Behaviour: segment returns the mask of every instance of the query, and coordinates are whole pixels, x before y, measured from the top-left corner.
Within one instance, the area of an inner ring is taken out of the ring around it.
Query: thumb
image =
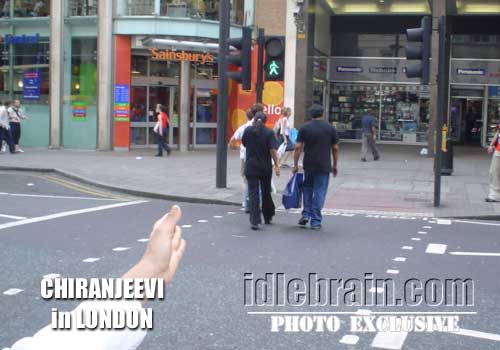
[[[164,215],[161,219],[156,222],[154,227],[155,231],[158,230],[166,233],[171,239],[175,232],[175,228],[177,223],[180,219],[182,215],[182,212],[179,206],[173,205],[168,213]]]

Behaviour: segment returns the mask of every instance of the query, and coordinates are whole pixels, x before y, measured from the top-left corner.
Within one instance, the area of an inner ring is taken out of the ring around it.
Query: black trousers
[[[251,176],[247,178],[249,190],[250,216],[250,223],[253,225],[261,224],[261,206],[262,208],[262,213],[265,221],[270,221],[275,214],[275,208],[271,194],[271,182],[272,174],[271,176],[259,177]],[[261,194],[259,197],[259,187]],[[262,198],[262,207],[260,204]]]
[[[18,145],[21,135],[21,127],[20,123],[12,122],[9,123],[10,127],[10,130],[12,138],[12,140],[15,145]]]
[[[14,153],[15,151],[14,143],[13,143],[10,130],[0,127],[0,148],[2,145],[2,143],[4,140],[7,144],[11,153]]]

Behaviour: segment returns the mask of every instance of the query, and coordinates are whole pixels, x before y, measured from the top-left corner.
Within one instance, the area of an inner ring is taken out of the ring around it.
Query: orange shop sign
[[[197,62],[202,64],[209,63],[213,63],[215,60],[214,56],[210,53],[196,53],[183,51],[161,50],[154,48],[150,50],[152,60],[167,61],[186,61]]]

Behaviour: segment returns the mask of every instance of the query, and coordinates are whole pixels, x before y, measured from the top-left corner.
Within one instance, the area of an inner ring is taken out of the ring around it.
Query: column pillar
[[[97,118],[97,149],[103,151],[112,150],[112,101],[113,96],[112,87],[112,82],[113,76],[112,72],[113,62],[113,49],[112,24],[112,19],[113,1],[98,1],[98,50],[97,54],[98,66],[98,95]]]
[[[179,148],[182,153],[188,151],[189,139],[189,127],[190,99],[190,61],[181,61],[180,65],[180,106],[179,129]]]
[[[50,119],[50,132],[49,149],[57,149],[61,147],[62,123],[61,124],[63,95],[62,91],[63,87],[63,69],[64,65],[62,63],[64,59],[63,50],[63,38],[64,10],[65,6],[63,0],[52,0],[50,7],[50,68],[50,81],[49,85],[50,97],[49,101]]]
[[[296,61],[294,58],[296,53],[297,35],[297,28],[295,22],[294,11],[297,5],[295,0],[287,0],[286,7],[286,20],[285,53],[285,57],[284,86],[284,107],[294,107],[295,97],[295,83]],[[294,124],[295,112],[293,109],[292,115],[289,121],[293,127]]]
[[[433,31],[432,35],[431,62],[431,69],[429,86],[430,90],[430,117],[428,137],[429,156],[433,155],[434,151],[438,112],[438,82],[439,50],[439,34],[438,30],[439,26],[439,18],[446,15],[446,0],[434,0],[432,3]]]

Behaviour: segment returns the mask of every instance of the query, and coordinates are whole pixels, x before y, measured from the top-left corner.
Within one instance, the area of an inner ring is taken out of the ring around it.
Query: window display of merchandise
[[[372,109],[377,117],[380,106],[379,95],[379,85],[371,84],[362,85],[360,84],[337,84],[333,83],[330,96],[330,110],[329,121],[333,123],[336,127],[340,138],[349,139],[361,139],[362,130],[361,123],[361,119],[368,109]]]
[[[419,86],[415,85],[360,84],[341,84],[333,83],[330,96],[330,112],[329,119],[337,128],[340,138],[349,139],[360,139],[362,134],[361,119],[368,109],[372,110],[375,117],[379,119],[379,139],[383,141],[392,141],[408,143],[423,143],[427,141],[427,133],[429,122],[429,94]]]
[[[488,99],[487,122],[487,130],[486,145],[489,145],[496,132],[498,127],[500,124],[500,99]]]
[[[381,124],[380,139],[384,141],[398,141],[407,143],[426,142],[429,118],[429,98],[421,98],[420,87],[411,85],[405,86],[382,86],[382,93]]]

